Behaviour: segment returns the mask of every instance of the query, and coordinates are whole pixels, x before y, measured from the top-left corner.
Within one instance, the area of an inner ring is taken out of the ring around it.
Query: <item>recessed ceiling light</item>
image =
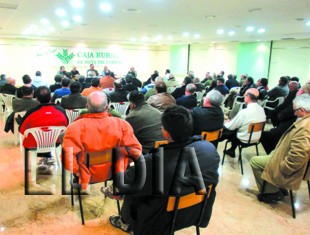
[[[48,25],[49,23],[48,19],[44,18],[40,20],[40,23],[44,25]]]
[[[235,35],[235,31],[230,31],[229,30],[228,35],[231,36]]]
[[[217,34],[221,35],[224,34],[224,30],[222,29],[218,29],[217,32]]]
[[[259,33],[264,33],[266,30],[263,28],[261,28],[256,31]]]
[[[73,21],[77,22],[79,22],[77,23],[82,22],[82,17],[78,15],[76,15],[72,17]]]
[[[108,3],[103,3],[100,5],[100,9],[105,12],[108,12],[112,10],[112,8],[110,4]]]
[[[183,35],[183,37],[189,37],[189,33],[188,32],[184,32]]]
[[[309,21],[305,24],[308,26],[310,26],[310,21]]]
[[[205,18],[208,19],[214,19],[216,17],[213,15],[206,15]]]
[[[65,16],[66,15],[66,11],[62,9],[58,9],[54,12],[59,16]]]
[[[246,31],[250,32],[254,31],[255,28],[252,26],[248,26],[246,29]]]
[[[201,34],[198,33],[194,34],[194,38],[197,39],[201,38],[200,37],[200,35]]]
[[[82,0],[71,0],[70,3],[72,6],[72,7],[76,8],[80,8],[84,6],[84,4]]]
[[[69,21],[68,21],[65,20],[61,22],[61,25],[65,27],[69,27],[70,25]]]

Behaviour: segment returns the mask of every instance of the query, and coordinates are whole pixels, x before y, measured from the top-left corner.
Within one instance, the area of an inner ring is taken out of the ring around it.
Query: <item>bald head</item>
[[[249,103],[256,102],[259,96],[259,91],[255,88],[251,88],[247,90],[245,94],[245,103]],[[247,96],[247,100],[246,98]]]
[[[100,91],[95,91],[97,92],[93,92],[88,96],[87,101],[87,107],[90,113],[98,113],[105,112],[107,109],[107,99],[106,94]]]
[[[7,77],[9,78],[6,78],[6,83],[8,84],[15,85],[15,79],[11,77]]]

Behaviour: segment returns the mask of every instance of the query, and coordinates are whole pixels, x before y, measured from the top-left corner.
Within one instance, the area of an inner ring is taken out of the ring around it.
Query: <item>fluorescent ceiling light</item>
[[[229,30],[228,35],[231,36],[235,35],[235,31],[230,31]]]
[[[65,21],[67,20],[61,22],[61,24],[62,26],[66,27],[70,26],[70,25],[69,21]]]
[[[250,32],[254,31],[255,28],[252,26],[248,26],[246,29],[246,31]]]
[[[48,25],[49,23],[48,19],[44,18],[40,20],[40,23],[44,25]]]
[[[79,22],[77,23],[82,22],[82,17],[78,15],[76,15],[72,17],[73,21],[77,22]]]
[[[62,9],[58,9],[55,11],[56,15],[61,16],[65,16],[66,15],[66,11]]]
[[[308,26],[310,26],[310,21],[309,21],[305,24]]]
[[[222,29],[218,29],[217,32],[217,34],[222,35],[220,34],[224,34],[224,30]]]
[[[100,6],[100,9],[106,12],[108,12],[112,10],[112,8],[110,4],[106,3],[102,3]]]
[[[263,28],[261,28],[256,31],[259,33],[264,33],[266,30]]]
[[[84,4],[82,0],[71,0],[70,3],[72,7],[77,8],[81,8],[85,5]]]
[[[183,35],[183,37],[189,37],[189,33],[188,32],[184,32]]]

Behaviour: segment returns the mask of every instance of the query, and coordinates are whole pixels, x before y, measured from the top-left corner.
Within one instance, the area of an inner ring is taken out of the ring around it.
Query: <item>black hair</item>
[[[184,84],[186,85],[192,83],[192,79],[188,76],[186,76],[183,81]]]
[[[1,74],[0,76],[1,80],[3,80],[7,77],[6,76],[5,74]]]
[[[166,73],[170,73],[170,69],[166,69]]]
[[[32,80],[31,79],[29,75],[25,74],[26,75],[23,75],[22,79],[24,84],[30,84]]]
[[[32,94],[33,90],[34,90],[32,86],[22,86],[21,88],[21,92],[22,96],[28,96]]]
[[[70,88],[71,93],[80,93],[81,89],[81,84],[79,82],[75,81],[76,82],[71,83]]]
[[[225,82],[225,79],[222,77],[218,77],[217,80],[217,81],[221,81],[219,82],[223,83]]]
[[[281,85],[286,85],[288,83],[288,79],[287,76],[282,76],[281,78],[280,76],[280,81]]]
[[[247,79],[252,85],[254,83],[254,79],[251,77],[247,77]]]
[[[128,73],[125,78],[126,83],[132,83],[133,81],[133,76],[132,75]]]
[[[41,76],[41,72],[40,71],[36,71],[35,75],[37,76]]]
[[[155,89],[158,93],[162,93],[167,92],[167,87],[165,83],[166,82],[161,82],[163,81],[159,82],[156,82]]]
[[[50,102],[51,98],[51,92],[49,88],[45,86],[39,86],[36,91],[36,95],[38,100],[41,104],[45,104]]]
[[[54,80],[56,81],[54,82],[59,82],[60,83],[62,79],[63,78],[59,75],[55,75]]]
[[[140,92],[135,90],[133,92],[132,90],[129,94],[129,101],[135,105],[136,106],[138,106],[146,101],[145,100],[143,93]]]
[[[120,83],[114,82],[114,86],[116,90],[118,89],[122,89],[123,87],[124,86]]]
[[[61,82],[61,85],[64,87],[68,87],[70,83],[70,79],[66,78],[63,78]]]
[[[234,79],[234,76],[231,74],[230,73],[227,77],[229,78],[227,79]]]
[[[105,73],[105,75],[110,75],[111,74],[110,70],[106,70]]]
[[[161,120],[162,124],[164,128],[170,135],[175,142],[185,141],[189,140],[192,134],[193,128],[193,122],[192,117],[188,110],[183,107],[179,106],[171,106],[166,109],[162,115]]]
[[[261,78],[260,81],[262,85],[266,87],[268,84],[268,79],[266,78]]]
[[[91,86],[96,87],[98,87],[100,83],[100,82],[99,78],[93,78],[91,81]]]
[[[291,78],[290,81],[294,81],[299,82],[299,78],[294,76],[294,77]]]

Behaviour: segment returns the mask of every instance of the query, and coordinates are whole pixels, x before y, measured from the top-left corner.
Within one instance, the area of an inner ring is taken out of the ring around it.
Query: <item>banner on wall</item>
[[[36,56],[40,61],[43,59],[49,61],[51,65],[59,65],[60,63],[64,65],[76,65],[87,66],[91,64],[98,65],[119,65],[123,63],[121,56],[121,54],[115,51],[111,51],[107,49],[99,49],[77,48],[71,48],[73,49],[59,47],[55,48],[47,47],[49,48],[44,47],[40,47],[36,49]]]

